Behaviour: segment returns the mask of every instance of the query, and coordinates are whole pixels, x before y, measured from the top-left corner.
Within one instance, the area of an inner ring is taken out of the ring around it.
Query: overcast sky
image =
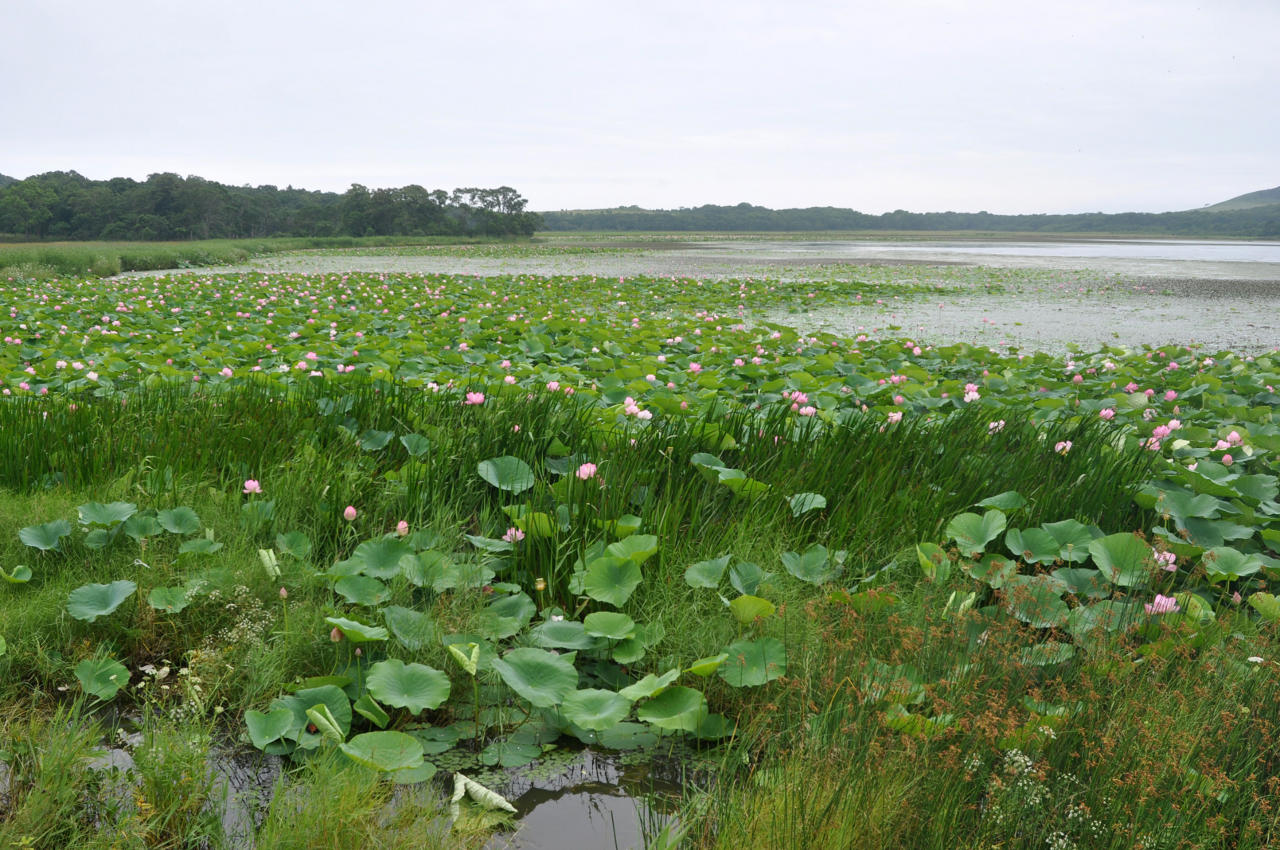
[[[431,188],[513,185],[539,210],[635,204],[653,208],[748,202],[774,207],[833,205],[864,210],[1054,212],[1186,209],[1280,184],[1280,0],[944,0],[549,2],[160,1],[0,0],[0,173],[21,177],[52,170],[75,170],[94,179],[169,171],[235,184],[270,184],[342,191],[355,181],[374,188],[415,183]]]

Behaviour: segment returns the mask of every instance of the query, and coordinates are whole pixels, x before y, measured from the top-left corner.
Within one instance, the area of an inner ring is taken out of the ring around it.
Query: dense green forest
[[[1280,203],[1251,208],[1221,211],[1201,210],[1161,213],[1000,215],[988,213],[913,213],[900,210],[875,216],[846,208],[822,207],[774,210],[744,203],[733,206],[708,205],[674,210],[648,210],[637,207],[541,213],[545,229],[555,231],[949,231],[1134,234],[1273,238],[1280,237]]]
[[[542,224],[539,215],[525,211],[526,200],[511,187],[428,190],[418,185],[372,190],[355,183],[343,194],[270,186],[229,186],[197,177],[157,172],[141,182],[126,177],[93,181],[73,171],[48,173],[17,180],[0,175],[0,234],[31,240],[172,240],[287,236],[530,235]]]

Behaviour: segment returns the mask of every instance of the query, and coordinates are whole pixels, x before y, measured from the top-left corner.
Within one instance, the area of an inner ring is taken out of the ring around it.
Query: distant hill
[[[986,212],[944,212],[916,213],[899,210],[874,216],[847,208],[820,207],[776,210],[744,203],[733,206],[706,205],[692,208],[657,210],[632,206],[608,209],[541,212],[543,228],[552,231],[741,231],[770,232],[857,231],[951,231],[1096,234],[1252,238],[1280,238],[1280,203],[1159,213],[1104,213],[999,215]],[[1268,194],[1261,192],[1241,198]]]
[[[1248,209],[1276,204],[1280,204],[1280,185],[1274,188],[1247,193],[1204,208],[1209,211],[1228,211]]]
[[[19,181],[17,179],[0,173],[0,188]]]

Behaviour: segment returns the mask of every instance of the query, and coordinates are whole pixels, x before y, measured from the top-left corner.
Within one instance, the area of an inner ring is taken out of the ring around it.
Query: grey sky
[[[189,2],[0,0],[0,173],[16,176],[71,168],[95,179],[170,171],[236,184],[265,183],[341,191],[354,181],[373,187],[418,183],[429,188],[512,185],[538,210],[635,204],[661,208],[746,201],[773,207],[831,205],[876,212],[890,209],[1043,212],[1183,209],[1280,184],[1280,3],[1275,0],[1057,0],[852,0],[848,2],[470,2]]]

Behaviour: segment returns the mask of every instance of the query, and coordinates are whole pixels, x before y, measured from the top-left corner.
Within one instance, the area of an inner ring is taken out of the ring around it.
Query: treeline
[[[637,207],[541,213],[545,229],[555,231],[945,231],[1144,234],[1176,236],[1280,237],[1280,204],[1230,211],[1200,210],[1162,213],[997,215],[986,212],[970,213],[915,213],[899,210],[875,216],[846,208],[820,207],[775,210],[743,203],[735,206],[708,205],[674,210],[648,210]]]
[[[512,187],[429,190],[417,185],[372,190],[355,183],[343,194],[270,186],[229,186],[197,177],[157,172],[141,182],[126,177],[93,181],[73,171],[44,173],[21,180],[0,176],[0,234],[32,240],[173,240],[233,238],[363,236],[479,236],[530,235],[542,225],[538,214],[525,211],[526,200]]]

